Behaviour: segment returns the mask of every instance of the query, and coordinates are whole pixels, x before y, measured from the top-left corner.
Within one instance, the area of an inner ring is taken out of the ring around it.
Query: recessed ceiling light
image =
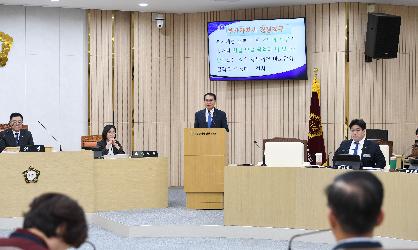
[[[49,0],[52,2],[59,2],[61,0]]]
[[[138,5],[141,7],[147,7],[148,5],[148,3],[139,3]]]

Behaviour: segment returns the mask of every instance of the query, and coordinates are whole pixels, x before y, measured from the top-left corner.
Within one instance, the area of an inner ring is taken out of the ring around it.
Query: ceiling
[[[119,10],[128,11],[157,12],[168,13],[183,13],[202,12],[218,10],[241,9],[245,8],[266,7],[293,5],[336,2],[344,2],[344,0],[286,0],[60,0],[56,2],[52,2],[51,0],[0,0],[0,4],[13,5],[39,6],[52,7],[76,8],[89,9]],[[418,6],[418,0],[353,0],[350,2],[359,2],[385,4],[408,5]],[[149,7],[141,7],[137,5],[143,2],[148,3]]]

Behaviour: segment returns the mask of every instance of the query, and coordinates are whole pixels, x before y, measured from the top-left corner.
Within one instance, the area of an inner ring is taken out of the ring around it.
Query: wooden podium
[[[224,175],[224,169],[228,164],[228,134],[224,128],[186,128],[184,131],[184,190],[186,193],[186,207],[194,209],[223,209]]]

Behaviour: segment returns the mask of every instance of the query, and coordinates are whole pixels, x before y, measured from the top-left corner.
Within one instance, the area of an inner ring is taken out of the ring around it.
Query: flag
[[[319,99],[320,101],[320,83],[317,76],[318,69],[316,67],[314,70],[314,78],[312,84],[312,92],[310,109],[309,120],[308,146],[308,161],[312,164],[316,163],[315,153],[322,153],[322,165],[327,162],[327,157],[325,149],[322,126],[321,121],[320,104]]]

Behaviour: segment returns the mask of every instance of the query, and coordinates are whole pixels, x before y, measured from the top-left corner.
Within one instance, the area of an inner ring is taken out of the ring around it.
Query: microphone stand
[[[63,149],[62,151],[62,146],[60,142],[52,135],[48,132],[45,126],[38,120],[37,122],[40,124],[50,137],[52,137],[60,146],[60,150],[62,153]]]
[[[288,248],[286,249],[291,250],[291,247],[293,240],[299,237],[307,236],[309,235],[321,233],[326,232],[331,230],[329,229],[322,229],[324,230],[319,230],[305,233],[297,234],[292,236],[289,240]]]
[[[258,145],[257,141],[253,140],[255,141],[253,141],[256,146],[262,150],[263,156],[262,154],[262,159],[263,161],[261,166],[267,166],[265,162],[265,154],[264,149],[263,149]]]

